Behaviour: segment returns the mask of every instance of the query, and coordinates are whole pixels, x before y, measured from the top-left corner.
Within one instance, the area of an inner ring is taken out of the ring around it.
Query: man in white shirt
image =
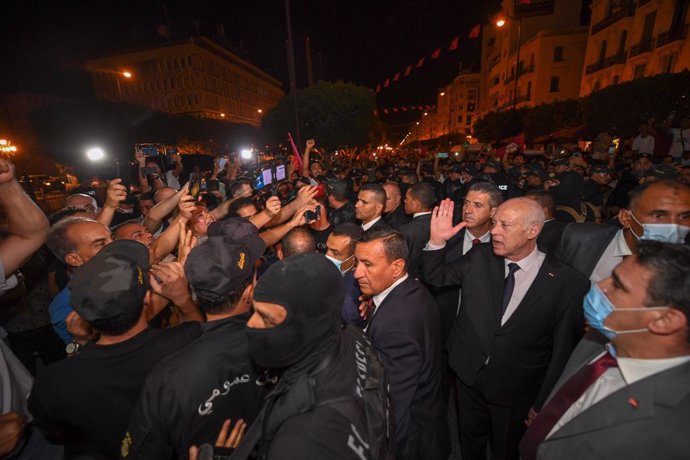
[[[651,134],[651,129],[649,124],[644,123],[639,126],[640,134],[633,139],[632,149],[635,154],[648,154],[653,155],[654,153],[655,138]]]
[[[593,286],[584,303],[585,314],[593,331],[584,338],[573,353],[551,396],[537,416],[533,420],[519,447],[524,460],[540,459],[620,458],[631,459],[666,458],[685,458],[690,450],[690,440],[687,436],[690,426],[690,340],[688,334],[688,319],[690,315],[690,270],[690,248],[682,245],[643,240],[638,246],[636,254],[626,258],[614,270],[612,276]]]
[[[375,227],[385,225],[382,215],[386,202],[386,193],[381,184],[366,184],[362,186],[358,195],[355,205],[355,216],[361,223],[362,228],[366,231]]]
[[[673,143],[668,154],[677,159],[681,158],[684,152],[690,151],[690,117],[686,116],[680,119],[680,127],[671,129],[673,137]]]

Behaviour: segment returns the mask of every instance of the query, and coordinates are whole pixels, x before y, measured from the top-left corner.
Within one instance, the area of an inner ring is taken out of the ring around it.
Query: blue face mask
[[[667,307],[648,307],[634,308],[616,309],[601,290],[597,284],[593,284],[590,290],[584,299],[584,313],[588,323],[591,327],[598,331],[610,340],[614,338],[619,334],[646,332],[648,328],[615,331],[605,326],[604,323],[605,319],[615,310],[623,312],[628,312],[645,311],[669,308]]]
[[[642,224],[636,219],[632,212],[629,213],[633,220],[643,227],[643,235],[639,236],[631,229],[631,231],[638,240],[642,239],[651,240],[676,244],[683,244],[686,236],[690,231],[690,227],[683,226],[676,224]]]
[[[342,264],[354,257],[354,253],[353,255],[342,261],[333,257],[326,255],[326,258],[333,263],[336,267],[341,273],[342,275],[346,274],[349,270],[349,269],[344,272],[342,272],[341,268]]]

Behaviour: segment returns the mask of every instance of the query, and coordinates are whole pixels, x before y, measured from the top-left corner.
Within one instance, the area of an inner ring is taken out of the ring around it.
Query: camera
[[[304,216],[308,223],[309,222],[320,219],[321,211],[321,207],[317,205],[314,211],[305,211]]]

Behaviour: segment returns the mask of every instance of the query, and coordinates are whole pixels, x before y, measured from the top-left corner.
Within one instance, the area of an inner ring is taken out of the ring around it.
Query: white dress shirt
[[[422,212],[414,213],[413,215],[413,219],[424,215],[431,214],[431,211],[426,211],[428,212]]]
[[[383,217],[380,214],[378,217],[369,222],[365,224],[363,223],[361,226],[364,231],[366,231],[370,228]]]
[[[628,246],[624,236],[623,229],[620,229],[603,252],[592,273],[590,276],[590,280],[592,283],[596,283],[611,276],[614,268],[627,256],[632,255],[632,252]]]
[[[534,281],[546,256],[547,255],[536,248],[526,257],[521,260],[514,262],[507,259],[504,260],[505,266],[505,276],[507,277],[509,273],[508,263],[516,263],[521,268],[514,273],[515,279],[515,284],[510,301],[506,308],[501,321],[501,325],[504,325],[517,308],[522,301],[525,295]]]
[[[617,357],[618,367],[613,367],[606,370],[563,415],[554,426],[547,437],[549,437],[574,418],[601,400],[626,386],[653,375],[662,372],[690,361],[690,355],[672,358],[660,359],[640,359]],[[603,352],[590,362],[590,364],[603,356]]]
[[[468,229],[465,229],[464,235],[463,242],[462,254],[465,255],[473,246],[473,239],[479,239],[481,243],[490,242],[491,238],[490,230],[483,235],[479,237],[472,235]]]
[[[373,296],[374,310],[371,315],[372,320],[379,308],[379,307],[383,302],[393,289],[403,282],[409,277],[407,273],[404,276],[397,280],[390,286],[380,293]],[[368,326],[363,329],[366,331]],[[371,321],[370,319],[369,325]]]

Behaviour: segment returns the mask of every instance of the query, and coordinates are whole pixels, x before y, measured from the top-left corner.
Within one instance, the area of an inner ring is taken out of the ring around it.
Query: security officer
[[[257,415],[271,382],[275,383],[277,379],[265,374],[252,362],[244,330],[248,318],[252,295],[255,263],[263,254],[265,246],[254,226],[244,219],[235,218],[214,223],[209,228],[209,239],[191,251],[185,265],[185,274],[207,320],[201,327],[202,335],[186,348],[158,365],[150,374],[132,418],[122,446],[122,458],[151,459],[185,458],[190,445],[212,444],[226,419],[231,419],[233,424],[240,423],[250,424]]]

